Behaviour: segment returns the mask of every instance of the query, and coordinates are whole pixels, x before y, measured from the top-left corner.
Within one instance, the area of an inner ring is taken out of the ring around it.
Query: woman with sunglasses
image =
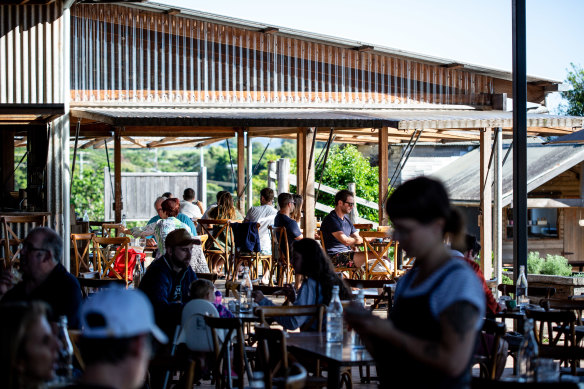
[[[383,320],[355,307],[346,309],[346,318],[352,328],[358,332],[376,360],[382,387],[388,386],[396,376],[405,377],[410,388],[470,388],[470,363],[485,312],[485,298],[480,282],[471,268],[465,263],[452,256],[451,251],[443,243],[448,234],[452,242],[465,237],[461,214],[451,207],[446,191],[442,184],[432,179],[421,177],[407,182],[398,187],[386,203],[386,209],[395,231],[395,238],[409,257],[415,257],[415,266],[398,283],[389,320]]]

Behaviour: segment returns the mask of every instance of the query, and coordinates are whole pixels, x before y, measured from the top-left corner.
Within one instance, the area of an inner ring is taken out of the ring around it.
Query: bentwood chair
[[[274,270],[276,271],[276,275],[278,286],[283,286],[284,283],[290,283],[294,278],[291,264],[290,249],[286,229],[285,227],[278,227],[268,226],[272,240],[272,261],[269,285],[273,286],[273,278]]]
[[[355,267],[335,266],[335,272],[345,278],[345,274],[348,275],[348,278],[355,279],[361,279],[363,275],[361,268]],[[319,236],[322,249],[326,254],[326,248],[322,231],[319,231]]]
[[[240,388],[244,388],[245,360],[245,345],[242,324],[240,320],[236,318],[221,318],[206,316],[204,318],[205,322],[211,329],[214,344],[213,373],[217,389],[224,388],[231,388],[236,386]],[[231,373],[232,369],[232,363],[237,376],[235,386],[232,381],[233,378]],[[223,342],[220,339],[219,330],[224,330]],[[230,348],[233,344],[233,361],[231,358]],[[235,343],[231,342],[235,337]]]
[[[133,269],[128,269],[128,250],[130,241],[130,237],[104,238],[96,237],[93,239],[94,245],[94,252],[98,265],[98,270],[102,279],[113,278],[124,280],[127,287],[129,283],[129,274],[133,274]],[[114,268],[116,257],[120,254],[124,256],[125,268],[125,274],[121,274]]]
[[[201,226],[203,235],[207,235],[207,241],[203,247],[203,251],[208,261],[210,271],[213,272],[213,264],[220,260],[224,260],[224,272],[227,280],[234,266],[231,262],[233,257],[233,249],[234,239],[230,224],[230,220],[226,219],[198,219],[197,223]]]
[[[10,267],[12,262],[19,257],[20,251],[19,247],[28,233],[32,228],[46,225],[46,217],[43,215],[24,215],[6,216],[6,215],[0,218],[0,222],[2,226],[2,233],[0,240],[3,246],[5,263],[6,261],[6,267]]]
[[[250,270],[250,275],[253,280],[259,277],[259,268],[261,264],[264,274],[266,270],[271,274],[271,267],[272,255],[265,255],[258,251],[254,252],[249,252],[242,249],[243,242],[238,242],[237,238],[238,234],[235,234],[235,244],[234,264],[234,268],[239,270],[240,266],[248,266]],[[232,229],[240,228],[236,226],[242,226],[242,228],[247,228],[246,223],[232,223]],[[259,233],[260,223],[252,223],[252,228],[257,232],[259,238]],[[237,277],[237,271],[232,272],[232,281],[235,281]]]
[[[259,321],[264,325],[268,325],[267,318],[280,317],[290,317],[294,316],[298,317],[303,316],[308,316],[311,318],[303,324],[302,329],[311,329],[315,323],[316,325],[316,331],[321,333],[323,326],[323,322],[324,314],[326,309],[324,305],[320,304],[321,305],[299,305],[277,306],[260,306],[255,309],[255,313],[260,319]]]
[[[95,261],[95,256],[92,257],[90,254],[90,248],[92,244],[92,241],[96,234],[90,233],[84,233],[80,234],[72,233],[71,238],[72,246],[75,258],[75,270],[74,275],[77,277],[81,271],[90,271],[90,263],[92,260]],[[93,261],[93,268],[95,269],[99,266]]]

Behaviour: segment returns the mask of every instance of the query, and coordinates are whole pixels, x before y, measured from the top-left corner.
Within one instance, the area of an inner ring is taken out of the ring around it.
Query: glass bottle
[[[248,267],[244,267],[243,272],[243,279],[241,285],[241,293],[243,296],[243,304],[242,311],[249,311],[253,308],[253,304],[252,293],[253,287],[250,276]]]
[[[60,380],[67,381],[72,378],[72,372],[73,368],[72,363],[74,350],[68,332],[68,321],[66,316],[60,316],[57,325],[57,330],[58,328],[57,336],[60,342],[60,348],[58,358],[58,363],[56,373]]]
[[[89,222],[89,218],[87,210],[85,210],[83,216],[83,222]]]
[[[351,335],[351,345],[353,349],[363,349],[364,347],[357,332],[354,330],[352,330]],[[359,286],[357,297],[355,301],[355,303],[363,308],[365,308],[365,301],[364,290]]]
[[[519,306],[521,310],[524,310],[526,306],[529,302],[528,297],[528,285],[527,280],[525,274],[525,266],[521,264],[520,269],[519,276],[516,283],[516,300],[517,306]]]
[[[524,324],[524,332],[523,339],[520,346],[517,357],[518,371],[519,379],[524,382],[529,381],[533,381],[535,374],[535,369],[538,356],[538,345],[535,338],[534,331],[534,324],[533,319],[527,319]]]
[[[126,214],[123,214],[122,216],[121,223],[124,228],[126,228],[127,227]]]
[[[327,342],[334,343],[339,343],[343,341],[343,310],[341,302],[339,296],[339,285],[332,286],[333,287],[331,300],[327,308],[326,317],[326,338]]]

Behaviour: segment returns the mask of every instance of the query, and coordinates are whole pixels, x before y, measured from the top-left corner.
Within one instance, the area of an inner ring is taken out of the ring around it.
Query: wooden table
[[[344,338],[343,343],[326,343],[326,333],[304,332],[299,333],[288,333],[287,343],[287,347],[296,354],[300,354],[326,361],[328,366],[328,388],[336,388],[340,387],[340,377],[341,367],[348,366],[372,365],[376,362],[366,349],[353,349],[350,344],[350,337],[348,333]]]

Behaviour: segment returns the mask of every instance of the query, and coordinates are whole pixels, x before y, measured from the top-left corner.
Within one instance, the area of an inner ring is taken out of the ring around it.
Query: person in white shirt
[[[195,199],[195,192],[193,188],[188,188],[184,190],[183,196],[183,200],[180,201],[180,212],[186,215],[192,219],[197,219],[202,218],[203,210],[202,201]]]
[[[267,255],[271,255],[271,241],[268,229],[268,226],[273,224],[277,211],[273,205],[274,191],[270,188],[265,188],[260,191],[260,203],[261,205],[249,208],[244,221],[255,222],[260,224],[259,231],[261,253]]]

